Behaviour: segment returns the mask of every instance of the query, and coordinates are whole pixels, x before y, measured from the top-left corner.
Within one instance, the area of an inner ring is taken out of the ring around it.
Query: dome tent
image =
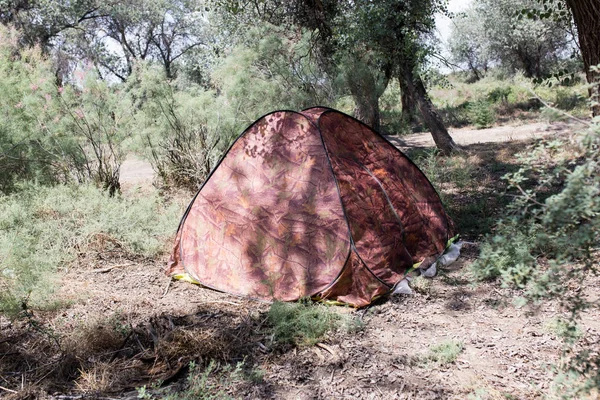
[[[359,307],[366,306],[376,298],[389,292],[416,266],[425,268],[443,253],[449,240],[453,236],[451,223],[434,188],[422,172],[400,151],[379,134],[354,118],[333,109],[318,107],[299,112],[277,111],[263,116],[242,133],[219,162],[190,204],[179,225],[173,252],[166,273],[178,277],[186,277],[212,289],[264,300],[292,301],[304,297],[333,300]]]

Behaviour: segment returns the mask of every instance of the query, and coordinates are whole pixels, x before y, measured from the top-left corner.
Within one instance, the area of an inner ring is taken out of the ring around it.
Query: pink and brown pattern
[[[367,305],[376,297],[388,292],[416,262],[441,254],[451,233],[447,218],[437,194],[422,172],[400,152],[374,131],[349,116],[326,108],[313,108],[300,113],[280,111],[261,118],[243,133],[211,175],[190,206],[180,225],[167,274],[186,273],[204,285],[218,290],[260,299],[292,301],[306,296],[338,300],[356,306]]]

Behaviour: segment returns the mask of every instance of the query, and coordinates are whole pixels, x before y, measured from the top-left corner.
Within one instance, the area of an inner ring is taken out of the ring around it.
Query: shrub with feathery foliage
[[[181,207],[175,204],[166,205],[158,196],[146,196],[133,200],[116,196],[111,198],[104,192],[91,185],[59,185],[51,187],[34,184],[20,184],[16,193],[0,197],[0,312],[15,315],[22,307],[24,302],[30,308],[42,308],[51,303],[52,279],[57,271],[72,266],[78,255],[90,251],[103,252],[102,244],[98,247],[98,241],[110,244],[127,257],[153,257],[166,249],[167,238],[174,234]]]

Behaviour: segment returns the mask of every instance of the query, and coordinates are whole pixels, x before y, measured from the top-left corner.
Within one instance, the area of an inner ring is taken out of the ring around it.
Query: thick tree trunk
[[[351,76],[348,82],[350,91],[355,103],[354,116],[361,121],[370,126],[374,129],[379,131],[380,127],[380,113],[377,93],[375,87],[376,86],[374,76],[368,71],[364,71],[356,76]]]
[[[416,102],[412,97],[410,92],[404,80],[399,78],[399,83],[401,91],[401,96],[402,118],[403,120],[410,125],[415,121],[416,111]]]
[[[578,33],[579,43],[581,51],[588,83],[593,85],[589,90],[590,97],[593,101],[592,112],[593,116],[600,116],[600,72],[591,70],[592,67],[600,64],[600,2],[597,0],[565,0],[572,13]]]
[[[379,99],[388,85],[391,73],[391,69],[384,71],[384,76],[378,78],[373,70],[367,65],[361,62],[356,62],[352,69],[347,75],[347,83],[351,94],[355,102],[354,116],[377,131],[381,130]]]
[[[354,116],[358,119],[371,127],[377,131],[380,131],[381,126],[380,117],[380,111],[378,102],[378,98],[369,95],[363,96],[353,93],[353,97],[356,104],[354,112]]]
[[[435,109],[426,91],[426,89],[419,75],[414,72],[412,66],[403,64],[400,70],[400,79],[404,84],[411,97],[416,103],[418,109],[426,125],[430,131],[436,145],[445,156],[460,150],[460,147],[455,143],[445,127],[443,122],[440,116]]]

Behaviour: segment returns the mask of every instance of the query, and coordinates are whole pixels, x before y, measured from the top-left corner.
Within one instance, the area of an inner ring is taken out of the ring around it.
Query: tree
[[[428,95],[420,74],[420,67],[431,50],[426,44],[425,40],[432,32],[435,25],[434,16],[437,12],[445,12],[445,2],[434,0],[386,0],[375,3],[365,0],[356,2],[357,27],[355,37],[377,53],[379,58],[386,61],[382,65],[389,65],[393,74],[400,82],[405,96],[415,103],[437,146],[444,155],[459,150],[449,134]]]
[[[477,78],[479,70],[492,63],[499,65],[506,70],[513,73],[520,69],[528,77],[543,78],[559,68],[560,64],[575,50],[573,39],[569,33],[569,21],[562,19],[540,18],[533,14],[544,12],[536,0],[481,0],[472,5],[466,12],[456,17],[450,41],[450,48],[453,57],[459,64],[466,64]],[[529,14],[533,18],[523,18]]]
[[[521,13],[528,16],[529,19],[550,20],[568,24],[572,21],[576,28],[578,40],[578,46],[582,56],[587,81],[592,86],[588,89],[591,100],[591,105],[592,115],[596,116],[600,115],[600,73],[596,68],[600,63],[600,4],[594,0],[536,0],[537,7],[522,9]]]
[[[127,3],[110,3],[101,5],[101,16],[91,21],[81,30],[69,32],[73,35],[65,40],[75,44],[70,51],[79,58],[91,60],[99,69],[110,73],[124,81],[131,73],[136,62],[148,60],[161,63],[169,80],[176,76],[177,68],[176,62],[193,50],[206,44],[204,29],[205,24],[197,1],[191,0],[168,1],[164,0],[135,0]]]
[[[175,78],[177,70],[177,62],[193,50],[206,44],[206,38],[204,32],[205,23],[198,0],[135,0],[124,3],[95,0],[56,1],[48,0],[8,0],[7,7],[0,9],[0,22],[13,25],[21,32],[21,40],[23,47],[38,44],[48,53],[52,53],[56,59],[57,70],[62,70],[64,75],[70,74],[81,61],[90,61],[100,70],[125,80],[133,70],[133,64],[138,61],[149,60],[161,63],[169,79]]]
[[[70,29],[78,28],[84,23],[95,19],[102,15],[99,0],[78,0],[68,1],[38,0],[2,0],[0,4],[0,23],[4,25],[12,25],[20,34],[20,45],[25,48],[38,44],[46,52],[52,45],[52,41],[63,32]]]
[[[472,73],[475,80],[479,80],[488,69],[490,62],[490,57],[487,40],[485,40],[485,32],[482,19],[478,17],[476,9],[472,7],[466,11],[457,15],[452,19],[453,25],[450,37],[448,41],[450,53],[453,61],[461,66],[463,66]]]
[[[600,3],[595,0],[566,0],[566,3],[572,14],[578,32],[579,44],[581,51],[587,80],[589,84],[593,85],[589,90],[592,101],[592,112],[594,116],[600,116],[600,71],[592,67],[600,65]]]
[[[220,2],[222,7],[239,16],[237,20],[254,21],[258,18],[289,28],[298,25],[313,32],[313,50],[311,54],[323,68],[329,77],[337,77],[343,84],[343,88],[351,94],[356,106],[354,114],[367,124],[379,128],[379,99],[391,78],[410,79],[405,86],[416,103],[437,144],[444,153],[449,153],[457,149],[427,95],[425,87],[419,75],[419,66],[427,52],[422,39],[434,29],[434,13],[444,9],[444,2],[436,0],[393,0],[374,2],[366,0],[352,1],[317,0],[297,0],[283,4],[277,1],[253,1],[241,3],[235,0]]]

